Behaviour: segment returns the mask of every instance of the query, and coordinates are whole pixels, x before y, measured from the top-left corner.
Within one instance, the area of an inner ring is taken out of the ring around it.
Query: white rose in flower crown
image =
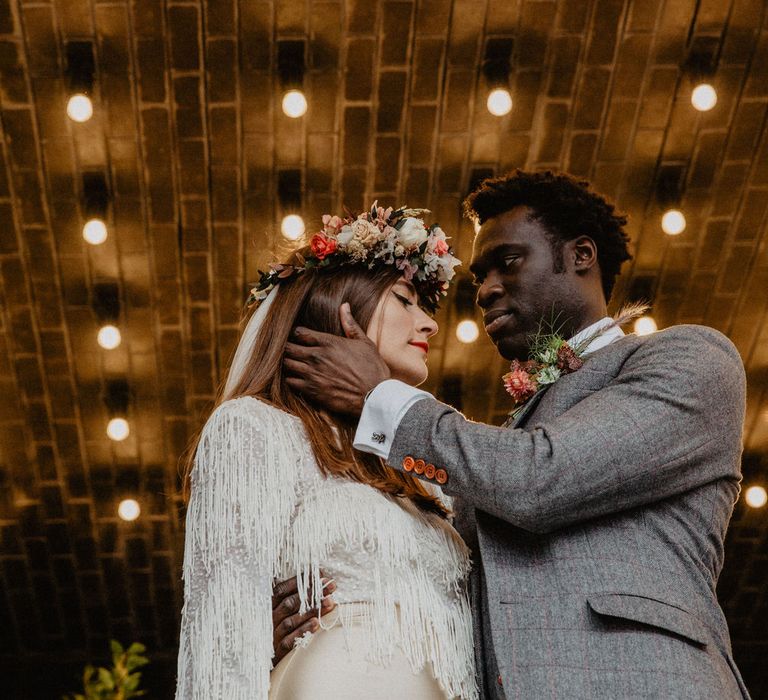
[[[364,219],[356,219],[351,225],[354,237],[366,246],[371,246],[381,238],[381,232],[376,225]]]
[[[341,229],[337,237],[337,241],[340,246],[347,246],[354,237],[354,232],[351,226],[346,223]]]
[[[422,220],[410,217],[405,219],[402,225],[398,230],[398,242],[407,249],[412,249],[417,247],[424,243],[428,238],[428,234],[425,228]]]
[[[446,282],[450,282],[456,274],[454,268],[460,265],[460,261],[451,255],[438,257],[438,260],[441,271],[439,275],[439,280]]]

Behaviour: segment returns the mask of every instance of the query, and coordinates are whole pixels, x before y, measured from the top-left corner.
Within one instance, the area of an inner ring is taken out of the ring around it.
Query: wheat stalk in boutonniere
[[[642,315],[648,308],[647,304],[636,303],[624,307],[614,316],[611,324],[596,331],[578,342],[575,346],[571,346],[562,334],[566,323],[560,321],[562,314],[558,314],[547,321],[542,319],[536,332],[531,339],[529,360],[522,362],[514,359],[510,366],[510,371],[502,377],[505,389],[513,398],[514,406],[510,414],[512,418],[516,417],[525,403],[545,387],[556,382],[560,377],[576,371],[582,367],[583,363],[582,357],[591,343],[610,328],[622,325]]]

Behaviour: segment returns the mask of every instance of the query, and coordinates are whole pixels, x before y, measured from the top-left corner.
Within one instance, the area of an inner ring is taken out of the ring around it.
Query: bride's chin
[[[425,364],[419,368],[415,367],[404,368],[406,367],[394,368],[390,367],[391,375],[391,379],[396,379],[402,382],[415,387],[424,383],[428,376],[428,370]]]

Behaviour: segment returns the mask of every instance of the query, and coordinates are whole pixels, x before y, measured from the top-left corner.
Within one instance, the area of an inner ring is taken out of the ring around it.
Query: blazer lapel
[[[536,407],[543,396],[552,385],[551,383],[545,386],[532,397],[528,401],[523,407],[519,414],[513,419],[510,417],[503,423],[502,427],[507,428],[516,428],[530,412]]]

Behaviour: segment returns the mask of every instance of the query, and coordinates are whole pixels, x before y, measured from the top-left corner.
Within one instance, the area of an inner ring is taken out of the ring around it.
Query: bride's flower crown
[[[311,269],[330,271],[344,265],[357,264],[373,269],[383,265],[391,265],[402,272],[405,279],[413,283],[422,306],[431,313],[437,310],[441,297],[446,295],[449,284],[455,273],[454,268],[461,263],[453,254],[443,230],[435,223],[427,227],[421,217],[430,210],[402,208],[395,209],[379,207],[375,201],[370,210],[355,217],[342,218],[326,214],[322,216],[323,228],[312,236],[310,242],[311,254],[305,257],[298,254],[298,265],[271,263],[269,272],[259,272],[260,280],[253,288],[248,299],[248,305],[261,302],[277,284]]]

